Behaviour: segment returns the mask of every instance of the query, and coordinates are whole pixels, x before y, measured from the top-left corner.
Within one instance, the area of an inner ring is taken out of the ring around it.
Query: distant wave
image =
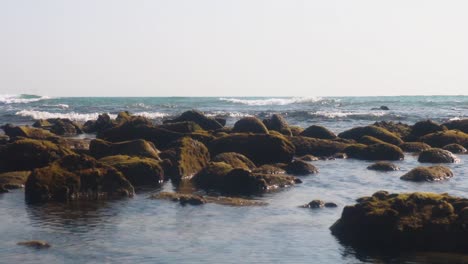
[[[66,118],[75,121],[81,121],[96,120],[101,113],[78,113],[74,112],[62,113],[55,113],[44,111],[26,110],[22,110],[17,112],[16,111],[16,115],[26,117],[30,117],[36,120],[40,119],[59,118]],[[158,119],[167,116],[167,114],[158,112],[137,112],[132,115],[142,116],[146,117],[150,119]],[[115,118],[118,116],[115,114],[109,114],[110,118]]]
[[[319,97],[295,97],[293,98],[278,98],[256,99],[251,99],[229,98],[219,98],[219,100],[234,103],[254,106],[277,105],[301,104],[308,103],[313,103],[318,102],[323,100],[323,98]]]
[[[50,97],[44,96],[26,94],[14,95],[3,94],[5,95],[0,95],[0,103],[7,104],[15,104],[28,103],[35,102],[47,99],[50,99]]]
[[[51,105],[47,104],[41,105],[44,107],[58,108],[61,109],[68,109],[69,107],[69,105],[65,104],[55,104]]]
[[[312,112],[308,113],[310,116],[314,117],[318,117],[330,119],[350,118],[355,119],[374,119],[380,117],[388,116],[395,117],[400,117],[397,115],[382,111],[378,112],[379,111],[373,112],[336,112],[320,111],[316,111],[318,112]]]
[[[206,116],[213,117],[227,117],[236,118],[249,117],[253,116],[252,114],[237,112],[230,112],[218,111],[214,111],[212,112],[206,113],[205,112]]]

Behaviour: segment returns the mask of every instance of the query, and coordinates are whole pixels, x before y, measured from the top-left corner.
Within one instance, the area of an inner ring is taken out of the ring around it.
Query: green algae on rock
[[[255,164],[249,159],[243,155],[238,153],[232,152],[225,152],[217,155],[211,159],[211,161],[216,162],[224,162],[230,165],[234,168],[241,168],[249,170],[252,170],[256,168]]]
[[[351,158],[366,160],[400,160],[404,159],[404,155],[402,150],[398,147],[391,144],[384,143],[382,144],[375,144],[367,146],[362,144],[355,144],[348,147],[343,151]]]
[[[313,138],[324,139],[334,139],[338,137],[332,132],[326,128],[322,126],[315,125],[311,125],[313,126],[310,126],[300,133],[300,136]]]
[[[372,126],[357,127],[347,130],[343,132],[338,135],[340,138],[358,140],[365,136],[371,136],[375,138],[379,139],[385,142],[396,145],[403,143],[403,141],[396,135],[390,132],[384,128],[371,125]]]
[[[205,195],[190,194],[174,193],[165,192],[161,192],[150,196],[151,199],[164,199],[173,201],[178,202],[182,205],[187,205],[185,204],[194,205],[199,205],[207,203],[211,203],[230,206],[262,206],[267,205],[267,203],[260,201],[250,199],[246,199],[237,197],[213,196]]]
[[[457,157],[449,151],[437,148],[430,148],[432,149],[425,150],[420,153],[418,159],[419,162],[426,163],[452,163],[459,162],[459,161],[458,157]]]
[[[449,168],[442,166],[435,166],[425,167],[422,166],[415,168],[410,171],[402,176],[401,175],[400,179],[410,181],[414,181],[418,182],[423,181],[437,181],[447,179],[453,177],[453,173]]]
[[[235,133],[251,133],[268,134],[269,132],[267,128],[263,122],[257,118],[255,117],[244,117],[237,121],[234,125],[232,132]]]
[[[155,147],[153,143],[140,139],[113,143],[98,139],[96,139],[91,141],[89,150],[92,156],[96,158],[100,158],[108,156],[119,155],[138,156],[151,158],[159,160],[159,150]]]

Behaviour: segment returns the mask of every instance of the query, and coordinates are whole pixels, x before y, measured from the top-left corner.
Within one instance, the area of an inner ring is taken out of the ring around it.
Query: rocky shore
[[[385,172],[399,170],[398,166],[388,162],[402,160],[407,155],[417,155],[421,165],[406,173],[402,173],[401,180],[433,182],[456,177],[450,169],[440,164],[460,162],[457,156],[465,153],[468,146],[468,120],[459,120],[441,124],[428,120],[409,125],[391,122],[378,122],[367,126],[351,128],[337,135],[324,127],[315,125],[305,128],[290,126],[282,116],[276,114],[264,120],[253,117],[240,118],[232,127],[227,127],[225,120],[206,116],[197,110],[190,110],[176,118],[157,125],[147,118],[122,112],[114,119],[103,113],[98,119],[79,124],[67,119],[38,120],[32,127],[6,124],[2,128],[6,134],[0,139],[0,192],[25,187],[25,201],[29,203],[60,202],[132,197],[139,188],[157,188],[169,180],[177,187],[175,192],[154,194],[151,198],[176,201],[193,205],[213,203],[235,206],[265,205],[252,198],[260,194],[294,186],[321,171],[312,161],[345,158],[376,161],[369,169]],[[332,233],[345,243],[357,246],[399,247],[409,249],[467,252],[468,206],[466,199],[454,197],[447,194],[419,193],[389,194],[383,190],[371,196],[358,199],[356,205],[345,207],[341,218],[331,227]],[[305,207],[322,208],[331,203],[314,200]],[[95,139],[77,138],[82,133],[95,134]]]

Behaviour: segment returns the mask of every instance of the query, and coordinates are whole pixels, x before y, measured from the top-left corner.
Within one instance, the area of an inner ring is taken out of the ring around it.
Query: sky
[[[331,96],[394,95],[451,95],[468,94],[468,1],[410,0],[377,1],[373,0],[312,0],[308,1],[282,0],[81,0],[0,0],[0,94],[28,93],[53,96]]]

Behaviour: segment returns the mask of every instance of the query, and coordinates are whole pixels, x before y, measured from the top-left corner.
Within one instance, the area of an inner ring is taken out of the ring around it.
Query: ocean
[[[419,164],[416,157],[406,152],[404,160],[395,162],[402,170],[382,173],[365,169],[371,162],[351,159],[313,161],[320,173],[301,177],[303,183],[280,191],[251,197],[269,204],[261,207],[235,207],[212,204],[197,206],[184,206],[168,201],[147,199],[154,192],[174,190],[170,181],[158,189],[139,191],[134,198],[108,201],[36,205],[25,204],[23,190],[16,190],[6,194],[0,194],[0,262],[7,263],[239,263],[468,263],[468,256],[433,252],[361,252],[340,243],[328,229],[340,216],[344,206],[354,204],[357,198],[370,195],[379,190],[394,192],[428,191],[468,197],[468,155],[458,155],[462,162],[446,165],[453,170],[455,176],[447,181],[418,183],[402,181],[399,177]],[[299,126],[322,125],[337,133],[358,126],[368,125],[378,121],[392,121],[412,124],[420,120],[431,119],[438,122],[468,118],[468,96],[406,96],[384,97],[290,97],[278,98],[256,97],[165,97],[132,97],[104,98],[84,97],[74,98],[31,95],[1,95],[0,100],[0,124],[30,124],[41,118],[68,118],[81,122],[96,118],[101,112],[114,116],[121,110],[145,116],[157,123],[191,109],[198,109],[211,116],[225,117],[229,126],[244,116],[256,116],[262,119],[276,113],[282,114],[290,124]],[[48,241],[53,247],[45,250],[38,250],[17,246],[16,242],[35,239]],[[313,210],[299,207],[315,199],[337,203],[338,207]],[[380,110],[384,105],[390,110]]]

